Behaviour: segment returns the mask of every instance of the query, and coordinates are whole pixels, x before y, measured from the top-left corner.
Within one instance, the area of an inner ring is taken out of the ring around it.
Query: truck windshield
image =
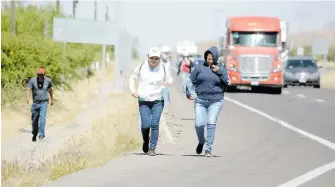
[[[271,47],[276,47],[277,45],[277,38],[278,32],[233,32],[232,35],[232,41],[234,46],[252,46]]]

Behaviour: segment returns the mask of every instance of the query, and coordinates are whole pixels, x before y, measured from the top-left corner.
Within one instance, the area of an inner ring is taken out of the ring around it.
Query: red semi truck
[[[240,86],[245,86],[253,88],[257,88],[262,87],[262,88],[271,89],[272,92],[276,94],[281,94],[282,90],[282,62],[280,57],[282,48],[281,39],[281,28],[280,19],[275,17],[255,16],[245,16],[241,17],[229,17],[226,24],[227,28],[224,45],[224,63],[228,70],[229,76],[231,79],[231,85],[227,91],[233,90]]]

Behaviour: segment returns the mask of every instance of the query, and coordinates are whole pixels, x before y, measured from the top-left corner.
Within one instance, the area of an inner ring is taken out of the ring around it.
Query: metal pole
[[[66,56],[66,42],[63,42],[63,67],[62,82],[61,86],[62,94],[62,102],[64,105],[64,93],[65,87],[64,89],[65,76],[65,72]]]
[[[94,20],[97,20],[97,0],[95,0],[94,3]]]
[[[58,14],[60,11],[60,0],[57,0],[56,5],[56,9]]]

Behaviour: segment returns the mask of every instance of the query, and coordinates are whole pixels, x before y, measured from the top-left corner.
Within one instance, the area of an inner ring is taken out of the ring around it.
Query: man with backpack
[[[53,97],[52,82],[50,78],[46,76],[45,75],[45,70],[43,67],[39,67],[37,71],[37,76],[30,79],[27,86],[26,95],[26,103],[29,104],[30,102],[30,92],[32,92],[33,103],[32,106],[31,110],[32,114],[32,135],[33,133],[32,141],[35,142],[36,140],[37,135],[39,134],[39,139],[41,140],[45,140],[45,129],[47,110],[49,99],[48,92],[50,96],[50,104],[53,105]]]
[[[159,48],[150,48],[148,55],[148,60],[138,65],[132,73],[130,77],[129,83],[129,87],[133,97],[138,99],[140,115],[141,119],[141,129],[143,140],[143,144],[142,149],[144,153],[148,153],[152,156],[157,155],[155,150],[157,145],[159,134],[159,125],[160,119],[164,106],[164,98],[163,93],[164,89],[171,85],[173,83],[173,79],[170,72],[166,69],[165,65],[161,61],[161,53]],[[137,79],[139,82],[137,91],[135,88],[135,82]]]
[[[192,68],[194,65],[194,64],[190,56],[187,52],[184,52],[183,55],[183,60],[180,61],[178,70],[177,74],[178,76],[181,72],[182,86],[182,93],[185,93],[186,89],[186,85],[187,79],[190,75]]]

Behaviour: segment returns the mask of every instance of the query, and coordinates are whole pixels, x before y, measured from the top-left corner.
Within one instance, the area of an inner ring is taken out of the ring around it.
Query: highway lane
[[[66,176],[47,186],[92,186],[103,187],[120,186],[124,187],[137,186],[159,186],[163,187],[180,186],[190,186],[194,187],[207,186],[251,186],[264,187],[285,184],[293,179],[307,186],[316,186],[331,187],[335,182],[334,170],[326,172],[322,175],[314,178],[310,175],[306,177],[298,178],[317,168],[335,161],[335,151],[309,138],[283,127],[276,122],[227,100],[218,121],[216,138],[213,152],[216,157],[212,158],[206,158],[195,155],[195,147],[197,143],[194,128],[194,120],[183,120],[186,118],[190,119],[194,118],[192,101],[187,100],[184,95],[180,93],[180,83],[177,77],[170,93],[173,100],[169,108],[176,118],[175,122],[167,119],[169,123],[182,124],[181,133],[175,144],[165,144],[161,142],[157,151],[162,154],[155,157],[143,155],[138,151],[114,160],[102,167],[87,170]],[[300,125],[309,127],[312,133],[318,133],[333,140],[335,135],[327,134],[324,126],[314,129],[313,118],[300,119],[298,124],[293,121],[300,117],[302,112],[293,108],[301,109],[311,105],[298,99],[288,102],[289,98],[283,95],[279,96],[275,95],[240,93],[226,94],[227,98],[234,99],[259,109],[294,125]],[[318,117],[328,117],[329,113],[321,113]],[[324,106],[320,105],[314,110],[319,110]],[[334,126],[330,125],[328,130],[332,131]],[[293,109],[287,112],[288,108]]]
[[[312,90],[301,88],[303,89],[287,88],[289,89],[284,89],[290,92],[288,93],[304,94],[305,97],[300,97],[296,95],[292,94],[273,95],[264,93],[230,93],[226,94],[226,96],[262,111],[267,113],[273,116],[283,120],[301,129],[314,134],[335,143],[335,105],[331,104],[332,100],[324,103],[315,101],[312,94],[315,96],[330,95],[329,91],[320,89],[317,93]],[[320,98],[319,96],[314,98]]]
[[[335,90],[333,89],[326,89],[320,88],[322,89],[316,89],[312,87],[287,87],[289,88],[285,88],[283,94],[289,96],[297,96],[301,98],[305,98],[307,99],[306,101],[310,100],[309,101],[322,103],[326,105],[335,107]]]

